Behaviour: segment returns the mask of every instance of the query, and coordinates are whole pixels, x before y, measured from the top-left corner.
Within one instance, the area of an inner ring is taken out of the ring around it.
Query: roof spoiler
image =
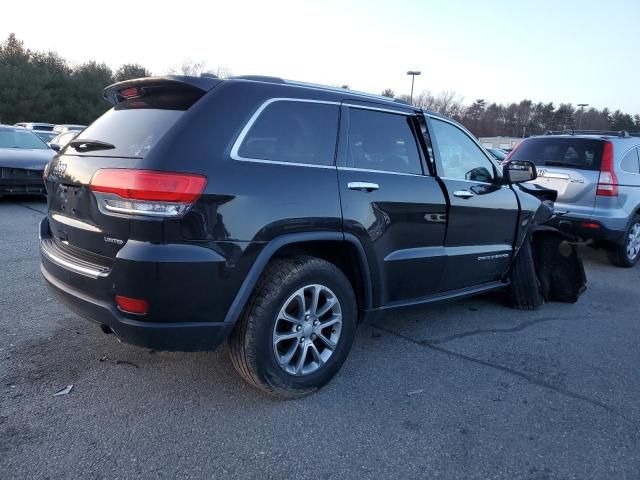
[[[103,98],[112,105],[114,106],[127,98],[122,92],[129,89],[136,88],[144,89],[152,87],[173,87],[178,88],[182,87],[186,90],[200,90],[203,94],[209,91],[222,81],[216,77],[207,73],[207,75],[198,77],[194,76],[186,76],[172,75],[157,77],[147,77],[123,81],[110,85],[103,90]]]

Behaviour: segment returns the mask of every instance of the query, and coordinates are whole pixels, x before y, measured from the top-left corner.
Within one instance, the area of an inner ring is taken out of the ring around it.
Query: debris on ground
[[[407,396],[411,396],[423,393],[426,390],[422,389],[417,389],[419,390],[411,391],[406,393]]]
[[[73,388],[73,385],[67,385],[67,386],[53,395],[54,396],[60,396],[69,394]]]
[[[124,360],[116,360],[115,364],[116,363],[118,365],[120,364],[132,366],[136,368],[138,368],[140,367],[136,364],[132,362]]]
[[[103,362],[107,360],[109,356],[108,355],[104,355],[98,360],[101,362]]]

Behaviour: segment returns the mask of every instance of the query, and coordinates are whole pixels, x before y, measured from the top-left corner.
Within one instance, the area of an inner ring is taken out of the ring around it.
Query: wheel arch
[[[358,303],[359,318],[361,319],[365,310],[371,309],[373,304],[372,281],[369,267],[364,249],[359,240],[353,235],[340,232],[303,232],[282,235],[272,240],[265,245],[255,260],[236,295],[225,317],[224,322],[235,323],[241,314],[257,283],[269,262],[274,258],[298,255],[309,255],[321,258],[334,264],[343,271],[353,286]]]

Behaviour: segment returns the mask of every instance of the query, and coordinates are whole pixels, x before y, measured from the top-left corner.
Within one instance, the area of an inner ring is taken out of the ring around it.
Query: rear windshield
[[[599,170],[604,142],[600,140],[577,138],[563,138],[542,137],[528,139],[521,143],[513,153],[509,160],[527,160],[532,162],[537,166],[554,166],[590,170]]]
[[[49,148],[37,135],[28,130],[20,129],[0,129],[0,148],[32,149],[45,149]]]
[[[81,155],[138,158],[144,158],[147,154],[184,113],[205,92],[199,91],[181,91],[164,91],[123,101],[108,111],[78,135],[75,140],[98,141],[113,145],[115,148],[91,150],[87,152],[75,152],[70,144],[66,149]]]

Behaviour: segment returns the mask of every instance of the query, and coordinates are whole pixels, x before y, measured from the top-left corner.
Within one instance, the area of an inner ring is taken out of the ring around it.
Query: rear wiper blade
[[[77,151],[84,152],[96,150],[102,150],[115,149],[116,147],[112,144],[105,142],[97,140],[73,140],[68,144],[72,147]]]

